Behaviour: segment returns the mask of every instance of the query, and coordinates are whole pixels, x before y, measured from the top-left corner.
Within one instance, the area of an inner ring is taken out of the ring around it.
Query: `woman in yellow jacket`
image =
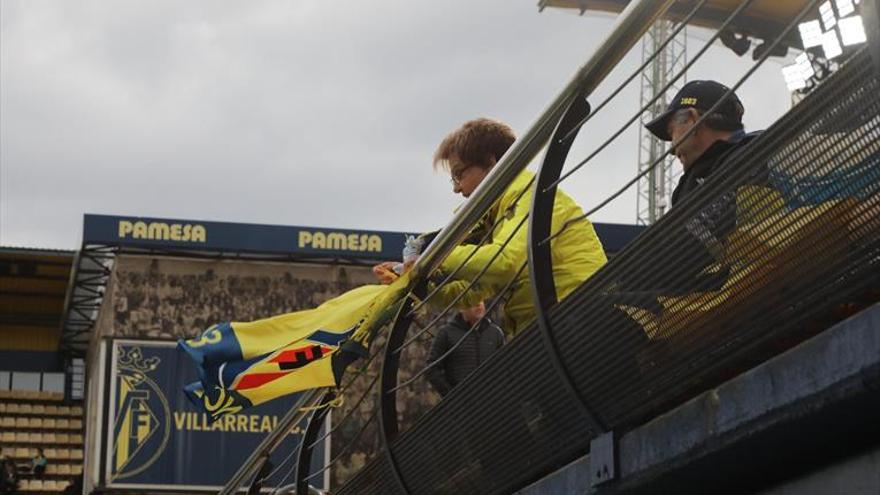
[[[468,307],[488,298],[496,297],[527,260],[527,217],[531,203],[534,173],[526,170],[519,174],[479,224],[471,239],[481,236],[494,225],[489,241],[481,245],[464,244],[455,248],[440,266],[441,276],[457,271],[454,279],[447,284],[432,302],[436,305],[447,304],[469,284],[500,250],[499,254],[476,284],[458,303],[457,307]],[[439,146],[434,157],[434,165],[450,172],[454,192],[468,198],[516,139],[509,126],[500,122],[482,118],[467,122],[447,136]],[[591,223],[585,218],[570,223],[551,245],[553,272],[559,298],[564,298],[607,262],[606,255]],[[517,335],[535,316],[528,270],[524,269],[516,278],[504,305],[505,320],[502,325],[508,334]],[[555,233],[568,222],[584,215],[581,207],[565,193],[558,190],[553,211],[551,231]],[[510,241],[501,249],[511,235]]]

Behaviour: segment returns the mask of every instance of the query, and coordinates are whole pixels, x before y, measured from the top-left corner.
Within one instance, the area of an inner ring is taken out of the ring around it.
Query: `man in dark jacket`
[[[745,109],[736,94],[732,93],[725,98],[729,88],[715,81],[707,80],[695,80],[686,84],[668,104],[666,111],[646,125],[647,129],[661,140],[679,142],[673,151],[685,170],[672,194],[672,207],[676,206],[699,189],[710,176],[718,172],[729,161],[739,154],[761,132],[745,133],[742,118]],[[678,238],[678,255],[685,260],[673,278],[665,281],[661,292],[667,295],[681,295],[700,291],[717,290],[729,276],[728,269],[707,272],[706,268],[723,257],[725,238],[736,226],[736,196],[732,192],[714,199],[713,203],[688,220],[683,226],[683,236]],[[696,122],[718,102],[722,103],[695,128]],[[750,178],[757,183],[766,183],[766,173]]]
[[[731,93],[712,114],[707,117],[693,132],[676,146],[674,152],[685,170],[672,196],[673,206],[695,190],[726,161],[759,133],[746,134],[742,121],[744,107],[735,93]],[[677,93],[664,112],[646,125],[650,132],[663,141],[679,141],[696,123],[700,118],[725,96],[729,88],[715,81],[707,80],[696,80],[688,83]]]
[[[618,366],[615,378],[623,383],[635,382],[651,375],[655,362],[666,362],[677,358],[666,355],[669,335],[653,334],[645,324],[652,319],[647,315],[659,318],[667,308],[661,300],[720,290],[729,278],[731,270],[725,261],[727,237],[736,227],[736,192],[729,190],[710,199],[710,204],[666,227],[674,252],[649,252],[642,260],[645,267],[669,265],[671,254],[677,258],[674,269],[666,271],[660,276],[645,276],[645,270],[631,270],[616,280],[609,294],[610,307],[602,309],[608,314],[596,314],[597,321],[609,321],[618,334],[601,354],[628,353],[630,366]],[[662,141],[677,143],[673,152],[685,169],[672,195],[672,209],[680,208],[685,199],[695,195],[708,179],[731,163],[759,133],[745,134],[742,119],[744,108],[738,97],[722,84],[708,80],[696,80],[688,83],[669,101],[665,111],[646,125],[647,129]],[[646,335],[657,339],[651,346]],[[719,101],[718,108],[706,115]],[[629,316],[622,320],[624,309]]]
[[[452,350],[442,361],[427,372],[428,380],[441,396],[445,396],[455,386],[462,381],[493,353],[506,343],[503,331],[487,317],[468,335],[470,328],[486,314],[485,304],[481,303],[473,307],[462,310],[440,328],[433,342],[428,360],[429,364],[434,362]]]

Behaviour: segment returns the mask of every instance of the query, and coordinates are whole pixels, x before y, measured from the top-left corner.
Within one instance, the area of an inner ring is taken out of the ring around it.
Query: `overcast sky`
[[[316,0],[250,1],[82,1],[0,0],[0,245],[71,249],[79,247],[83,213],[96,213],[239,222],[385,230],[423,231],[443,226],[462,199],[452,195],[448,178],[431,170],[431,155],[442,137],[465,120],[480,116],[503,119],[521,135],[608,33],[614,19],[608,15],[579,15],[552,8],[539,13],[534,0],[381,1],[335,2]],[[634,127],[563,187],[588,209],[636,174],[639,135]],[[781,60],[769,61],[741,90],[747,128],[764,128],[790,106],[780,70]],[[572,162],[585,156],[638,108],[639,88],[634,84],[586,127],[571,153]],[[715,78],[732,85],[751,63],[715,46],[689,73],[689,79]],[[594,216],[592,221],[633,223],[637,214],[634,190]],[[637,48],[599,90],[595,102],[638,65],[641,51]],[[688,47],[693,54],[710,34],[693,30]]]

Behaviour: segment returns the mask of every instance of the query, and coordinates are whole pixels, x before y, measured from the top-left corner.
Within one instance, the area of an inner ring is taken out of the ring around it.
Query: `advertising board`
[[[213,423],[187,400],[182,390],[183,385],[196,379],[196,374],[188,358],[177,349],[175,342],[123,340],[113,340],[106,355],[109,380],[103,448],[103,483],[106,488],[133,490],[215,491],[222,487],[291,407],[296,397],[287,397],[227,416]],[[275,451],[269,461],[277,468],[264,485],[264,489],[294,483],[295,454],[306,426],[305,421],[292,429],[280,448]],[[325,443],[315,447],[313,465],[319,468],[329,454],[329,445]],[[312,480],[311,485],[322,488],[327,473]]]
[[[86,214],[84,218],[83,243],[158,249],[297,255],[305,257],[380,260],[394,260],[400,258],[406,237],[406,233],[396,232],[293,226],[287,226],[175,219]]]

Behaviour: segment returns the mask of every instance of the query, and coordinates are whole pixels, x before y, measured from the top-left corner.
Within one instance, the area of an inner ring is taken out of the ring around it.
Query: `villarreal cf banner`
[[[346,364],[364,356],[376,331],[393,317],[408,292],[409,277],[408,273],[389,285],[368,285],[357,288],[328,301],[314,309],[295,312],[255,321],[215,324],[196,338],[180,341],[179,346],[194,362],[199,379],[184,388],[191,401],[213,420],[222,420],[226,415],[239,413],[252,407],[293,393],[316,388],[338,386]]]
[[[205,330],[198,338],[179,341],[180,348],[194,360],[199,379],[183,388],[191,401],[214,420],[293,393],[316,388],[337,386],[348,363],[365,356],[375,332],[394,316],[407,293],[409,278],[408,273],[389,285],[366,285],[347,292],[313,309],[290,313],[251,322],[222,323]]]
[[[179,385],[198,378],[186,355],[178,351],[174,342],[115,340],[105,344],[102,349],[105,359],[106,407],[101,408],[106,415],[100,447],[103,461],[99,467],[104,488],[131,490],[172,490],[177,492],[218,491],[245,461],[269,431],[274,428],[296,401],[297,395],[289,395],[272,402],[252,407],[245,412],[227,414],[217,421],[191,403]],[[295,452],[301,441],[306,425],[305,421],[293,428],[270,460],[279,469],[265,484],[266,488],[289,484],[294,480]],[[312,466],[319,470],[329,455],[329,443],[320,443],[313,452]],[[317,476],[309,482],[315,486],[324,486],[324,476]]]

